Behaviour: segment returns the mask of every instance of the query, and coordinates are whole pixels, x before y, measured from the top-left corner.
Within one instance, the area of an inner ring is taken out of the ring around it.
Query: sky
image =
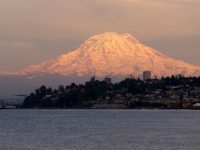
[[[23,68],[32,64],[36,64],[51,58],[55,58],[61,54],[74,50],[79,47],[83,41],[94,35],[109,31],[123,33],[129,33],[146,45],[152,47],[169,56],[200,66],[200,16],[200,0],[57,0],[0,0],[0,71],[8,70],[13,71]]]

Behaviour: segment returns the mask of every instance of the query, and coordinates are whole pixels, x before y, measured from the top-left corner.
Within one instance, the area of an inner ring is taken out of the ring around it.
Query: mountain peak
[[[104,32],[106,33],[99,34],[94,36],[89,39],[90,40],[103,40],[107,41],[105,40],[110,41],[108,40],[113,41],[120,41],[129,40],[135,43],[139,41],[138,40],[132,36],[132,35],[128,33],[124,33],[110,32]]]
[[[120,55],[124,55],[128,53],[133,53],[131,52],[139,48],[135,48],[141,43],[139,41],[130,34],[126,33],[107,32],[104,32],[106,33],[96,35],[90,38],[83,43],[77,50],[86,53],[86,52],[91,54],[92,53],[96,52],[96,56],[100,54],[104,54],[108,57],[110,56],[108,55],[112,55],[115,53],[125,53]]]
[[[100,38],[111,38],[116,37],[121,38],[130,37],[134,37],[132,35],[128,33],[124,33],[110,32],[105,32],[100,34],[99,34],[92,37],[93,38],[97,37]]]

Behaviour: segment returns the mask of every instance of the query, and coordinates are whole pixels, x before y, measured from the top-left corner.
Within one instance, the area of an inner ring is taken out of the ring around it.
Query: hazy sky
[[[96,34],[108,31],[122,32],[126,32],[130,33],[144,43],[170,56],[184,60],[200,66],[200,0],[57,0],[0,0],[0,70],[16,70],[32,64],[38,63],[44,60],[55,57],[67,51],[73,50],[79,46],[83,41]]]

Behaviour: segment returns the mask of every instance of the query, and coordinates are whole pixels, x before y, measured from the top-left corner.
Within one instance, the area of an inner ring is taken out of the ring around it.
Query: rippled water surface
[[[91,150],[167,150],[200,150],[200,111],[180,110],[0,110],[0,150]]]

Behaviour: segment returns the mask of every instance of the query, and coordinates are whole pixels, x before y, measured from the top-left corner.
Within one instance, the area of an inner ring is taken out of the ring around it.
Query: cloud
[[[38,55],[34,49],[34,44],[29,42],[22,41],[18,41],[2,40],[0,42],[0,64],[3,64],[1,65],[0,66],[0,70],[11,70],[17,68],[21,68],[23,63],[29,61]]]
[[[93,35],[107,31],[124,32],[128,32],[132,34],[137,38],[144,40],[171,39],[178,39],[184,37],[196,36],[200,35],[199,27],[200,25],[200,18],[199,20],[200,9],[199,0],[93,0],[61,0],[57,1],[53,0],[19,0],[15,1],[11,0],[0,0],[0,41],[5,41],[0,43],[0,53],[2,54],[6,53],[6,58],[2,58],[1,62],[7,65],[11,68],[16,68],[11,66],[7,58],[14,55],[19,59],[15,62],[22,66],[26,64],[36,63],[54,56],[54,57],[68,50],[72,50],[79,46],[81,42]],[[36,58],[23,59],[22,48],[24,53],[32,53]]]
[[[1,40],[0,43],[0,49],[19,49],[17,50],[24,49],[28,49],[26,50],[31,49],[33,48],[33,44],[29,42],[19,41],[5,41]]]
[[[181,4],[188,3],[200,3],[200,1],[198,0],[110,0],[108,1],[116,2],[131,3],[170,3],[168,4],[181,3],[179,4],[183,3]]]

